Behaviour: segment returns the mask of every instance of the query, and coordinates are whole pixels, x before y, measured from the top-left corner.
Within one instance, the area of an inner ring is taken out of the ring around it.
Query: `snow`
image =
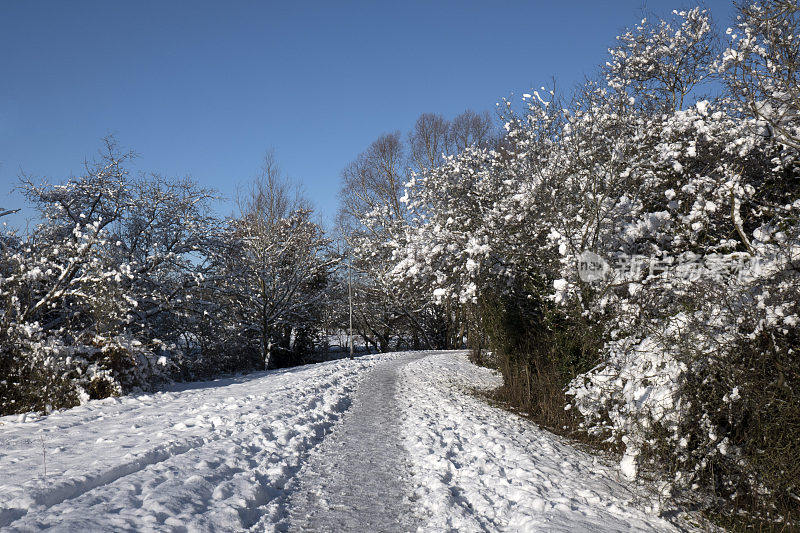
[[[632,480],[636,478],[638,468],[636,462],[637,454],[633,453],[627,453],[627,450],[620,462],[620,471],[623,476],[628,480]]]
[[[464,352],[420,352],[377,355],[180,386],[159,393],[102,400],[46,416],[0,417],[0,530],[99,530],[282,531],[308,527],[343,530],[372,526],[379,530],[458,531],[504,530],[525,531],[671,531],[674,526],[653,514],[657,508],[640,489],[620,479],[613,465],[582,451],[514,414],[492,407],[470,391],[498,386],[498,374],[469,363]]]
[[[398,376],[402,367],[429,354],[417,351],[378,366],[362,381],[351,408],[330,436],[310,454],[307,462],[298,474],[296,483],[286,486],[291,493],[287,507],[289,514],[288,520],[278,525],[278,530],[299,531],[326,531],[333,527],[338,531],[413,531],[418,520],[413,511],[410,486],[411,469],[403,448],[398,397],[396,393]]]
[[[520,531],[672,531],[678,528],[656,515],[657,504],[638,488],[621,479],[614,464],[578,450],[570,444],[517,415],[491,406],[469,392],[474,389],[487,390],[498,386],[502,380],[495,372],[471,365],[463,352],[436,354],[401,368],[400,393],[405,412],[403,424],[405,439],[413,462],[416,497],[424,509],[422,531],[474,531],[497,530]]]
[[[108,530],[171,529],[180,525],[196,530],[239,530],[269,516],[277,520],[277,503],[286,482],[296,473],[309,449],[320,442],[350,404],[352,393],[368,368],[395,356],[385,355],[338,361],[183,386],[161,393],[96,401],[42,418],[0,417],[0,465],[0,529],[25,530],[55,527],[67,530]]]

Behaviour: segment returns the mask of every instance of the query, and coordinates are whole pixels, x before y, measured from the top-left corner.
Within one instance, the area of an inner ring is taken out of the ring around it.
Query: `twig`
[[[44,477],[46,478],[47,477],[46,456],[46,451],[43,433],[40,437],[42,447],[43,463]]]

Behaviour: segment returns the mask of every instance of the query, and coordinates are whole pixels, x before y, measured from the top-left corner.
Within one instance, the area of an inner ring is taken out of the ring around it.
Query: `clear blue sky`
[[[329,220],[335,212],[340,170],[382,132],[408,129],[420,113],[432,111],[452,116],[466,109],[491,110],[500,98],[543,85],[554,75],[562,87],[572,86],[602,61],[619,30],[638,21],[643,12],[663,13],[693,5],[684,0],[542,1],[515,2],[429,1],[356,2],[154,1],[52,1],[0,0],[0,207],[20,207],[21,198],[10,193],[21,171],[58,181],[80,171],[83,158],[94,156],[104,135],[114,133],[122,145],[140,153],[137,168],[169,175],[188,175],[229,197],[257,172],[265,150],[272,146],[284,171],[301,183],[321,214]],[[729,1],[705,1],[722,28],[731,24],[732,8]]]

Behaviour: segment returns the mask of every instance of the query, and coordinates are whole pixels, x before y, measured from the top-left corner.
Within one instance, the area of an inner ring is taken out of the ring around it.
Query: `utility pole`
[[[349,341],[350,359],[353,360],[354,359],[353,336],[352,327],[353,329],[352,321],[353,309],[352,286],[352,260],[350,257],[348,260],[348,282],[349,304]]]

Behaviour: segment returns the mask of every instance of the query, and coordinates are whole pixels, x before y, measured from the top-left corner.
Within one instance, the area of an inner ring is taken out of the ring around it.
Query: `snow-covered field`
[[[386,431],[386,436],[363,444],[353,457],[369,456],[363,468],[405,448],[411,453],[388,470],[375,468],[374,476],[409,479],[406,502],[416,507],[411,516],[391,523],[418,523],[420,531],[557,531],[669,531],[673,526],[647,511],[647,499],[620,479],[614,466],[581,452],[517,416],[492,407],[467,392],[473,387],[486,388],[499,384],[495,373],[471,365],[462,352],[435,352],[421,359],[418,354],[386,354],[180,386],[161,393],[97,401],[45,417],[0,417],[0,530],[25,531],[52,528],[59,530],[125,530],[211,531],[286,529],[294,491],[326,485],[304,478],[330,462],[331,446],[318,446],[333,431],[332,442],[350,438],[391,424],[378,418],[399,412],[399,431]],[[378,409],[368,408],[375,397],[393,405]],[[333,504],[331,524],[324,530],[339,530]],[[395,361],[376,374],[369,372],[375,365]],[[409,508],[373,502],[372,508]],[[363,487],[351,490],[365,499]],[[365,478],[354,474],[343,478],[356,480]],[[347,410],[356,398],[358,408]],[[336,485],[343,494],[351,489]],[[395,394],[380,391],[394,387]],[[320,501],[337,500],[320,495]]]
[[[27,530],[54,527],[65,531],[162,529],[241,530],[277,512],[285,483],[297,472],[307,451],[319,442],[350,404],[350,397],[367,370],[378,362],[395,357],[390,354],[327,363],[182,386],[163,393],[97,401],[40,419],[0,417],[0,528]]]

